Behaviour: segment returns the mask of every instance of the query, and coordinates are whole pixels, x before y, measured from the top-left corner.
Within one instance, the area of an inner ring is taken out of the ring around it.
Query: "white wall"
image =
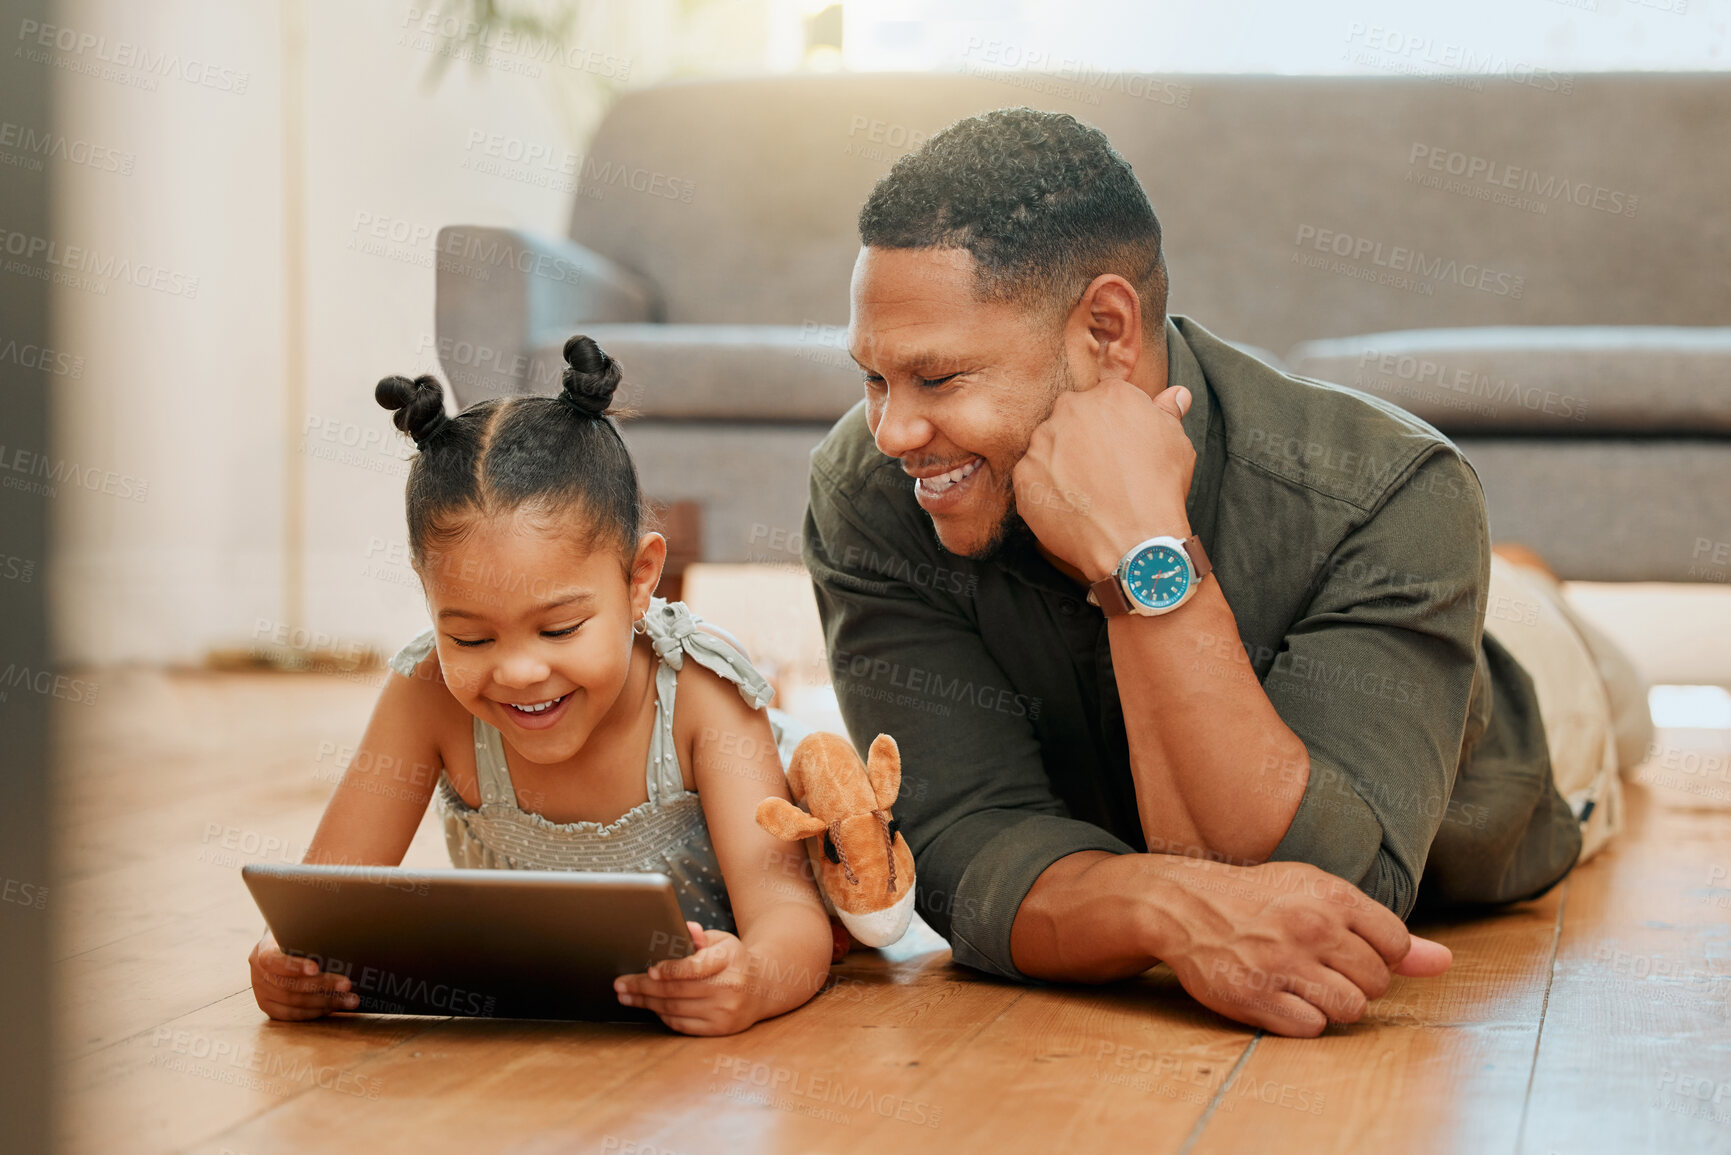
[[[371,397],[376,380],[391,373],[441,372],[433,345],[432,237],[449,223],[505,225],[563,234],[571,200],[570,194],[464,168],[485,152],[465,147],[473,135],[503,134],[539,143],[561,155],[575,144],[565,136],[542,79],[497,69],[477,77],[467,63],[453,63],[433,90],[424,81],[431,55],[398,40],[416,29],[403,27],[405,5],[356,5],[320,0],[309,7],[307,47],[308,198],[307,413],[300,442],[306,447],[306,623],[333,636],[393,648],[426,625],[423,604],[403,555],[403,483],[411,450]]]
[[[600,78],[623,70],[633,86],[704,67],[701,40],[681,28],[678,0],[587,5],[578,41],[600,61],[570,72],[505,52],[494,69],[452,61],[437,86],[428,86],[431,40],[410,15],[439,5],[298,0],[269,4],[68,0],[60,9],[59,48],[20,38],[44,59],[7,65],[56,68],[60,134],[131,157],[129,173],[54,159],[58,242],[198,278],[196,292],[173,293],[112,281],[102,295],[73,285],[57,288],[58,349],[82,360],[79,375],[58,375],[56,471],[76,463],[90,488],[62,482],[53,497],[59,550],[49,572],[61,657],[72,662],[198,662],[210,649],[243,646],[280,625],[314,631],[336,645],[391,649],[423,626],[421,598],[401,554],[406,448],[370,395],[379,376],[434,371],[432,237],[442,224],[475,223],[564,232],[571,193],[470,169],[472,134],[503,134],[578,153],[600,107]],[[285,232],[284,12],[304,22],[304,412],[287,414]],[[298,467],[305,500],[303,612],[292,614],[285,585],[284,487]],[[703,17],[762,22],[763,4],[726,0]],[[155,74],[138,64],[137,49],[181,62]],[[762,65],[732,42],[726,68]]]
[[[233,636],[278,605],[282,320],[279,78],[274,7],[72,2],[59,8],[63,28],[104,43],[77,50],[44,49],[53,63],[7,61],[9,66],[56,67],[57,133],[129,157],[130,173],[52,160],[56,207],[55,240],[111,258],[162,267],[197,281],[196,292],[173,293],[109,279],[105,293],[64,285],[56,290],[57,348],[83,360],[80,375],[56,379],[56,460],[88,469],[93,489],[61,482],[53,498],[59,550],[48,576],[63,655],[76,660],[191,658],[212,638]],[[153,79],[143,68],[118,66],[110,80],[74,69],[94,67],[125,43],[180,59],[186,72],[155,76],[154,91],[130,82]],[[191,60],[228,70],[228,92],[187,81]],[[116,473],[134,497],[101,492]]]
[[[1535,68],[1560,72],[1659,69],[1721,69],[1728,66],[1730,7],[1726,0],[1329,0],[1092,0],[1084,6],[1065,0],[872,0],[847,4],[843,57],[855,70],[1008,68],[1060,72],[1267,72],[1293,74],[1427,73],[1457,70],[1530,75]]]

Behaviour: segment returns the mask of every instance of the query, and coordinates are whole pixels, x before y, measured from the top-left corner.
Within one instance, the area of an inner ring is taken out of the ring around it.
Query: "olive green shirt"
[[[1532,681],[1510,655],[1483,631],[1490,551],[1483,495],[1474,471],[1447,437],[1396,407],[1350,389],[1286,375],[1223,342],[1186,317],[1167,321],[1168,383],[1189,388],[1194,401],[1182,423],[1198,454],[1186,508],[1242,636],[1200,641],[1190,667],[1198,677],[1227,672],[1239,646],[1281,718],[1308,748],[1308,784],[1273,861],[1305,861],[1350,881],[1405,919],[1422,895],[1428,906],[1501,902],[1537,896],[1563,877],[1580,852],[1580,825],[1554,787]],[[903,755],[903,784],[895,809],[917,864],[917,908],[965,965],[1027,982],[1011,961],[1010,928],[1034,880],[1057,859],[1078,851],[1145,852],[1144,844],[1105,619],[1084,590],[1026,544],[980,562],[945,552],[898,461],[877,451],[860,404],[843,417],[813,454],[803,554],[814,583],[842,714],[861,753],[879,731],[894,735]],[[1245,790],[1272,788],[1307,768],[1273,765],[1246,769]]]

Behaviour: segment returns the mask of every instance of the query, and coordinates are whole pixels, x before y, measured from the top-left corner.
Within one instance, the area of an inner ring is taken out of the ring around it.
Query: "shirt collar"
[[[1190,325],[1189,319],[1168,317],[1165,324],[1168,363],[1167,372],[1168,387],[1181,386],[1189,390],[1192,396],[1192,406],[1181,421],[1200,461],[1205,449],[1208,430],[1215,405],[1206,377],[1184,334],[1184,328]],[[1195,494],[1194,482],[1190,493]]]
[[[1198,333],[1205,337],[1212,336],[1185,316],[1169,316],[1166,322],[1169,386],[1182,386],[1190,391],[1193,403],[1181,422],[1197,455],[1185,505],[1192,532],[1201,538],[1205,550],[1213,544],[1220,483],[1225,460],[1225,437],[1217,419],[1218,401],[1213,388],[1191,346],[1188,336]]]

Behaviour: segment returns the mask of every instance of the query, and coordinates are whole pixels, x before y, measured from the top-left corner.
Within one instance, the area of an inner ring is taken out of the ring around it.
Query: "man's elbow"
[[[1235,804],[1225,809],[1206,832],[1200,848],[1206,856],[1236,865],[1257,865],[1269,861],[1290,830],[1310,782],[1312,768],[1307,748],[1295,735],[1291,742],[1264,754],[1254,783],[1244,790],[1230,793]],[[1179,853],[1195,853],[1193,849],[1173,850]],[[1158,849],[1150,842],[1150,851]]]

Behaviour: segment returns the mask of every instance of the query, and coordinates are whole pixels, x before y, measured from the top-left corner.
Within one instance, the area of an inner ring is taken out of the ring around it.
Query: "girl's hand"
[[[350,982],[346,976],[322,973],[310,959],[284,954],[268,929],[249,955],[252,988],[258,1005],[271,1019],[290,1021],[315,1019],[335,1010],[349,1010],[358,1006],[359,996],[350,992]]]
[[[716,1036],[737,1033],[758,1021],[747,967],[751,957],[738,937],[720,930],[705,930],[695,922],[686,922],[695,950],[690,956],[652,964],[647,972],[618,977],[613,985],[623,1005],[649,1008],[675,1031],[692,1035]]]

